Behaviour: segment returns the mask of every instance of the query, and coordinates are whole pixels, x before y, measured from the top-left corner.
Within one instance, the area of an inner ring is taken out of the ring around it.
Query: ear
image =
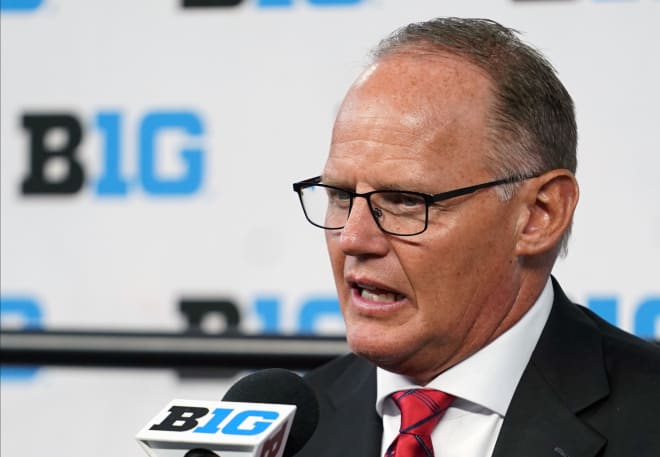
[[[554,249],[559,249],[560,243],[564,234],[570,227],[579,196],[579,189],[573,173],[564,169],[557,169],[548,172],[528,182],[524,198],[527,205],[526,219],[522,220],[522,227],[516,247],[517,254],[521,256],[535,255],[548,252]]]

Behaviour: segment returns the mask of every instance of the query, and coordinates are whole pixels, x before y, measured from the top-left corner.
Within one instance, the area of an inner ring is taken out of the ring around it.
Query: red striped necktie
[[[453,396],[440,391],[429,389],[412,389],[393,393],[391,397],[401,411],[401,424],[399,434],[386,451],[385,457],[433,457],[434,455],[431,439],[431,433],[453,400]]]

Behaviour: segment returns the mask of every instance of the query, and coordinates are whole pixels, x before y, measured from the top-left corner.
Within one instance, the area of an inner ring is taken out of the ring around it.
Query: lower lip
[[[405,298],[391,302],[382,302],[366,299],[361,296],[359,289],[353,287],[351,290],[351,301],[353,306],[360,314],[375,317],[381,317],[392,313],[403,307],[408,300]]]

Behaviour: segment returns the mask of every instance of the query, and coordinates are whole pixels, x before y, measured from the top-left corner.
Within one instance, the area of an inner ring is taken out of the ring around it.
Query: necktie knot
[[[400,433],[388,451],[387,456],[406,457],[432,457],[433,453],[430,435],[442,416],[453,400],[453,396],[440,391],[429,389],[412,389],[393,393],[391,397],[401,412],[401,420]]]

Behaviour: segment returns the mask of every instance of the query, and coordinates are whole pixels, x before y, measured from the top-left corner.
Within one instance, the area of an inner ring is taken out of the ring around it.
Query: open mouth
[[[357,283],[352,283],[351,286],[357,294],[360,297],[368,301],[379,303],[392,303],[400,301],[404,299],[404,295],[396,292],[376,287]]]

